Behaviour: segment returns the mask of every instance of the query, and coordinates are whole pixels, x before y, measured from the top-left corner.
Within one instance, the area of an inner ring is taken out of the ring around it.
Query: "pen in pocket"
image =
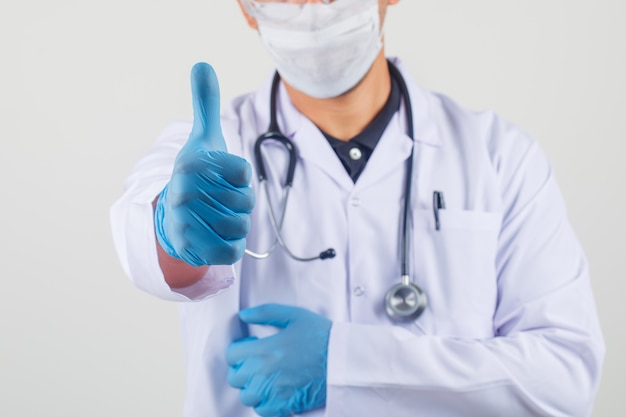
[[[434,191],[433,196],[433,206],[435,223],[435,227],[438,232],[440,229],[440,215],[439,211],[442,209],[445,209],[445,202],[443,192],[439,191]]]

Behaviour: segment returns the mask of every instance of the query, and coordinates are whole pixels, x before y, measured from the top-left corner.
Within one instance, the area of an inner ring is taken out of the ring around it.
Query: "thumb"
[[[298,318],[303,310],[299,308],[277,304],[265,304],[259,306],[246,309],[240,311],[239,316],[242,321],[249,324],[254,324],[274,326],[284,328],[288,326],[293,320]]]
[[[218,151],[226,151],[226,146],[221,129],[220,112],[220,97],[219,84],[214,70],[209,64],[201,62],[194,65],[191,71],[191,81],[192,97],[194,117],[190,141],[195,141],[194,145],[199,148]]]

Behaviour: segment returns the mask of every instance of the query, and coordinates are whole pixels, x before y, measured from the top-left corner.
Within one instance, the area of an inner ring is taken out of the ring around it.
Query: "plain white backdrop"
[[[0,228],[0,416],[131,416],[170,417],[182,415],[184,375],[176,305],[151,298],[130,285],[116,260],[109,227],[108,208],[121,195],[124,178],[170,120],[191,118],[189,70],[197,60],[213,64],[220,79],[224,101],[251,90],[272,73],[272,66],[255,33],[247,28],[234,0],[111,0],[102,2],[25,0],[0,4],[0,199],[1,203]],[[593,285],[608,348],[603,378],[593,417],[624,416],[626,345],[624,298],[626,290],[626,1],[622,0],[476,0],[404,0],[390,9],[386,27],[387,54],[401,56],[423,86],[445,93],[471,109],[493,109],[531,133],[549,155],[569,207],[569,216],[590,259]]]

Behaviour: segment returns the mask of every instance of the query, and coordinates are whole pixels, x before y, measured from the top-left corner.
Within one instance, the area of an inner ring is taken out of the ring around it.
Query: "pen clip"
[[[445,209],[445,202],[443,192],[439,191],[434,191],[433,196],[433,207],[435,223],[435,227],[438,232],[441,226],[440,221],[440,215],[439,211],[442,209]]]

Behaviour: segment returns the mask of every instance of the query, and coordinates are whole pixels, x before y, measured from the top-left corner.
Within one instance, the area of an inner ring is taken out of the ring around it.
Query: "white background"
[[[191,118],[189,68],[198,60],[213,63],[221,80],[224,101],[254,88],[271,73],[272,67],[255,33],[247,28],[234,0],[115,0],[88,2],[81,0],[3,0],[0,9],[0,243],[0,416],[181,416],[184,390],[184,373],[176,306],[141,293],[127,281],[114,255],[107,210],[121,194],[124,177],[170,120]],[[626,175],[626,0],[477,0],[405,0],[391,9],[386,26],[388,54],[401,56],[424,86],[450,95],[471,109],[493,109],[531,133],[550,156],[569,207],[569,215],[590,259],[593,284],[608,348],[603,380],[593,416],[624,416],[626,334],[624,330]]]

